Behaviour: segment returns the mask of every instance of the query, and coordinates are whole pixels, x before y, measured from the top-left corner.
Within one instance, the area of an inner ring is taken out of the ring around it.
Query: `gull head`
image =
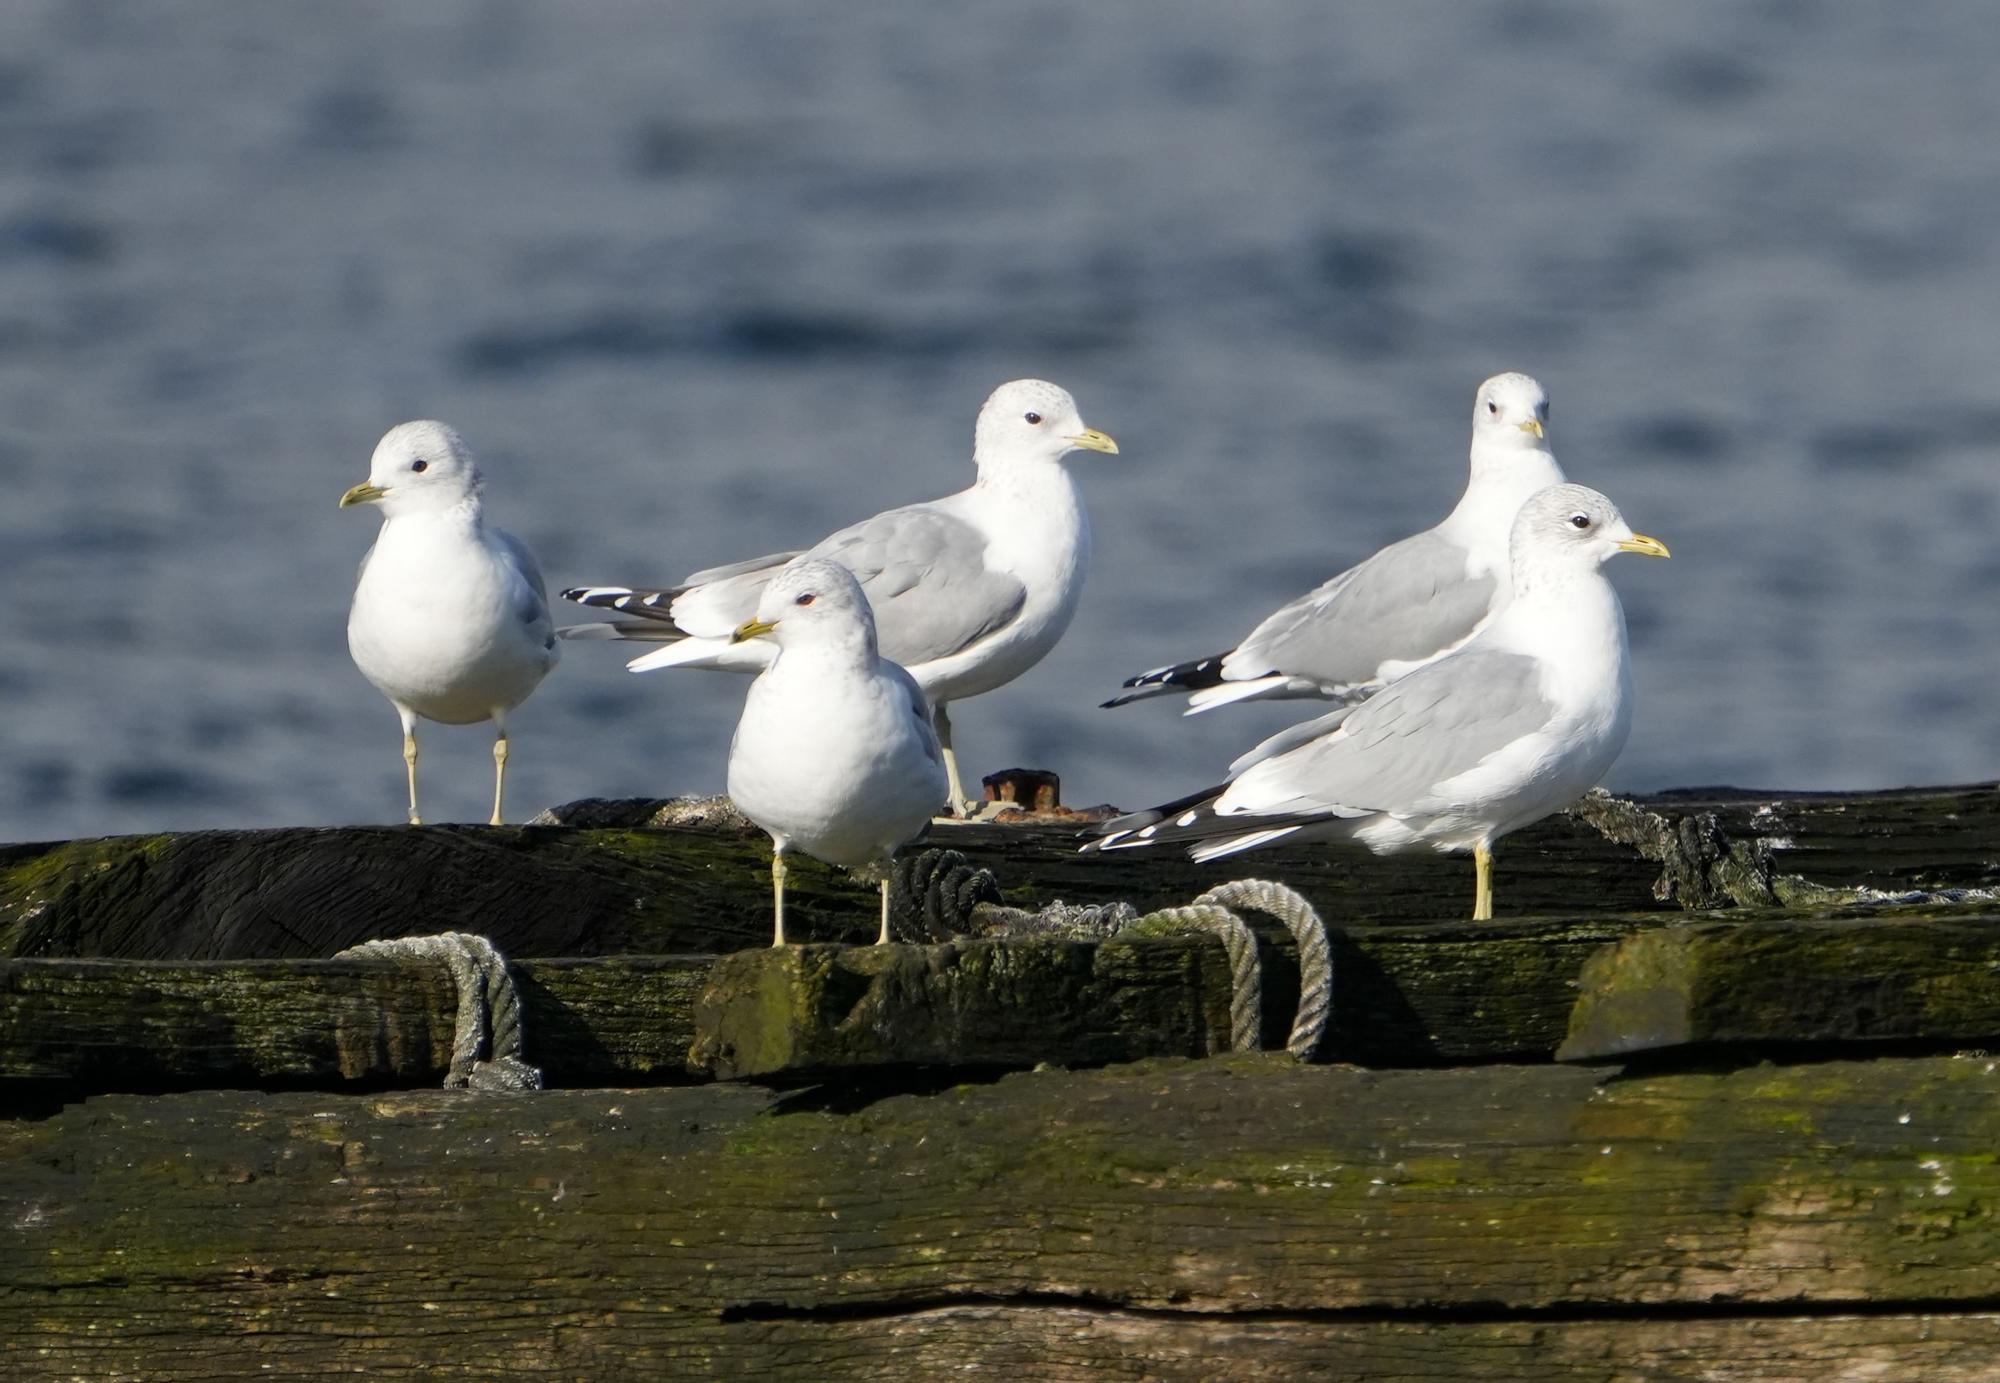
[[[1539,569],[1585,567],[1592,569],[1622,551],[1665,558],[1671,554],[1662,541],[1633,531],[1610,499],[1592,488],[1574,484],[1562,484],[1541,489],[1524,503],[1514,522],[1511,547],[1518,588],[1519,574],[1525,566]]]
[[[1474,443],[1548,450],[1547,429],[1549,414],[1549,397],[1541,384],[1529,375],[1509,372],[1486,379],[1476,391],[1473,419]]]
[[[767,637],[784,649],[809,646],[845,647],[875,652],[876,642],[874,619],[870,604],[857,579],[845,566],[825,558],[798,558],[785,565],[762,591],[755,616],[735,629],[731,642]]]
[[[390,515],[448,509],[477,493],[482,482],[472,452],[462,437],[452,428],[438,421],[420,420],[400,424],[385,434],[373,453],[368,481],[350,488],[340,499],[339,508],[364,503],[377,503]]]
[[[1042,460],[1052,462],[1079,448],[1115,454],[1119,447],[1109,435],[1084,425],[1071,394],[1058,386],[1041,380],[1023,379],[1003,384],[990,395],[979,413],[975,429],[975,461],[979,463]]]

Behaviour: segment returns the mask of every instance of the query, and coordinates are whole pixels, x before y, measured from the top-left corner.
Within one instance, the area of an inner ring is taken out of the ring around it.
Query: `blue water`
[[[1181,721],[1165,703],[1095,710],[1125,674],[1226,646],[1270,608],[1448,508],[1461,484],[1472,387],[1499,368],[1532,371],[1552,390],[1558,457],[1675,549],[1672,563],[1620,560],[1641,705],[1613,785],[1867,786],[1993,777],[2000,769],[2000,546],[2000,28],[1986,5],[1680,4],[990,4],[142,4],[15,0],[0,25],[0,839],[192,826],[397,820],[402,779],[394,714],[347,661],[344,607],[375,518],[333,507],[387,426],[414,415],[453,421],[484,453],[492,512],[536,548],[553,583],[665,580],[714,561],[810,541],[843,521],[966,482],[972,414],[993,384],[1030,373],[1063,382],[1125,454],[1076,460],[1098,534],[1092,581],[1068,639],[1040,668],[954,717],[969,767],[1054,766],[1070,801],[1137,804],[1207,782],[1235,751],[1311,707],[1257,707]],[[513,814],[570,797],[717,790],[743,682],[712,674],[627,675],[608,646],[579,646],[514,720]],[[490,765],[482,730],[428,732],[426,802],[434,818],[481,818]]]

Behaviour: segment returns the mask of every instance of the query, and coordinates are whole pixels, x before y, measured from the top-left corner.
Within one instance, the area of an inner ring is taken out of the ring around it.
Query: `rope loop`
[[[1318,1050],[1330,1016],[1333,982],[1333,968],[1329,938],[1324,922],[1309,901],[1292,888],[1275,880],[1242,879],[1213,887],[1198,898],[1196,903],[1216,903],[1227,907],[1256,909],[1278,920],[1291,932],[1297,946],[1300,972],[1300,1004],[1287,1040],[1287,1049],[1300,1061],[1310,1060]]]
[[[410,966],[444,965],[452,978],[457,995],[454,1047],[444,1087],[491,1091],[540,1089],[542,1074],[522,1058],[524,1040],[519,997],[503,956],[488,940],[476,934],[449,932],[432,935],[374,940],[337,952],[333,959],[386,960]]]

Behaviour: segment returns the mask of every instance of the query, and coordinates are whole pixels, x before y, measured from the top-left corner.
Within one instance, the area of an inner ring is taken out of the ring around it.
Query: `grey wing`
[[[1351,702],[1318,717],[1280,731],[1264,740],[1231,762],[1228,777],[1233,780],[1256,764],[1289,752],[1328,735],[1348,718],[1361,702]]]
[[[1010,573],[989,568],[985,561],[986,539],[975,527],[935,507],[918,505],[886,512],[830,536],[813,549],[810,555],[837,560],[855,573],[868,597],[876,620],[881,656],[908,667],[957,653],[1010,623],[1019,614],[1028,593],[1020,581]]]
[[[497,530],[489,530],[506,563],[517,578],[513,597],[515,617],[553,649],[555,643],[552,620],[547,600],[545,581],[536,561],[526,545],[509,533]]]
[[[884,659],[882,665],[886,673],[903,688],[909,699],[912,714],[921,731],[921,737],[927,757],[934,763],[942,766],[943,758],[932,717],[932,708],[924,692],[913,676],[899,664]]]
[[[679,589],[684,589],[754,573],[773,571],[801,554],[798,550],[770,554],[701,570],[691,574],[680,583]]]
[[[1464,641],[1488,614],[1498,584],[1492,577],[1467,577],[1464,551],[1431,530],[1393,544],[1268,617],[1227,659],[1232,679],[1283,673],[1316,681],[1329,694],[1379,681],[1384,663],[1428,660]]]
[[[1335,732],[1246,768],[1229,790],[1227,807],[1259,813],[1344,809],[1401,813],[1422,808],[1436,785],[1471,769],[1493,753],[1548,724],[1555,712],[1540,690],[1539,663],[1524,654],[1476,648],[1450,656],[1408,675],[1349,712]]]

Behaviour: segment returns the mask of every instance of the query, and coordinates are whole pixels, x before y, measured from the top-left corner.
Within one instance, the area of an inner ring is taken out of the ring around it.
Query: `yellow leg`
[[[1492,875],[1492,851],[1483,844],[1475,848],[1476,887],[1473,920],[1490,920],[1493,915]]]
[[[881,921],[877,944],[886,944],[891,940],[890,927],[891,901],[891,878],[886,868],[879,882],[881,901]]]
[[[422,825],[418,809],[417,786],[417,771],[418,749],[413,727],[406,724],[403,745],[403,757],[406,764],[409,803],[408,812],[408,822],[412,825]]]
[[[490,825],[502,825],[504,821],[502,812],[505,772],[508,756],[508,740],[503,729],[496,739],[493,749],[496,772],[493,810]]]
[[[949,802],[948,811],[950,816],[962,819],[969,815],[969,806],[960,777],[955,753],[952,746],[950,721],[944,704],[940,703],[933,710],[934,727],[938,736],[948,777]]]
[[[774,895],[774,934],[773,947],[785,945],[784,906],[784,895],[786,868],[782,851],[774,848],[771,870]]]

